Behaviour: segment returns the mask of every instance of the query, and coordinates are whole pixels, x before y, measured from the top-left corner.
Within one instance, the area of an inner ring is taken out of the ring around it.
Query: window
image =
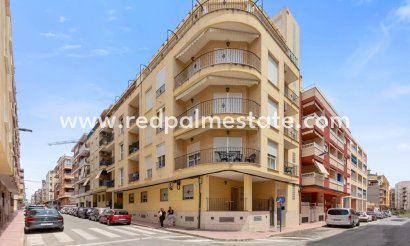
[[[130,193],[128,197],[129,202],[128,200],[129,203],[134,203],[134,193]]]
[[[214,137],[213,139],[214,151],[214,156],[215,162],[221,162],[236,161],[249,160],[250,158],[254,159],[254,157],[248,156],[243,156],[242,143],[242,138],[240,137]],[[230,153],[230,155],[229,156],[225,153]],[[248,162],[252,162],[254,161],[250,161]]]
[[[98,195],[98,202],[101,202],[101,197],[102,196]]]
[[[145,160],[146,164],[146,178],[151,178],[152,176],[152,156],[150,155],[148,156],[147,156]]]
[[[158,73],[156,77],[156,95],[157,97],[161,95],[165,90],[165,88],[166,72],[165,68],[162,68]]]
[[[296,198],[296,189],[295,184],[292,184],[292,200],[295,200]]]
[[[200,143],[198,140],[198,142],[191,144],[187,146],[187,151],[188,155],[187,159],[188,167],[194,166],[200,163]]]
[[[120,160],[123,160],[124,158],[124,145],[122,142],[119,146],[120,152]]]
[[[147,191],[143,191],[145,192],[141,192],[141,203],[147,203],[148,202]]]
[[[268,116],[270,121],[270,125],[273,127],[277,126],[277,125],[274,119],[276,119],[277,116],[278,118],[278,104],[270,98],[268,100]]]
[[[274,142],[270,140],[268,140],[268,152],[267,161],[267,165],[269,169],[277,169],[276,165],[277,153],[277,143]]]
[[[160,168],[165,167],[165,143],[164,143],[157,145],[157,168]]]
[[[162,107],[162,108],[158,110],[157,114],[158,120],[159,118],[158,127],[156,131],[158,133],[164,130],[165,114],[165,107]]]
[[[121,168],[119,170],[119,180],[120,178],[119,182],[120,180],[119,184],[121,187],[124,183],[124,170],[125,169]]]
[[[194,191],[193,188],[193,184],[189,184],[191,185],[184,185],[183,188],[183,199],[185,200],[189,200],[193,199],[194,193],[193,195]]]
[[[119,130],[119,131],[121,135],[124,131],[124,118],[122,115],[119,120],[120,121]]]
[[[292,163],[295,164],[296,164],[296,153],[294,152],[292,152]]]
[[[106,201],[105,200],[105,195],[102,195],[102,202]]]
[[[278,86],[278,62],[270,55],[269,54],[268,61],[268,78],[269,82],[270,82],[276,86]]]
[[[151,144],[152,142],[152,129],[150,125],[147,125],[146,130],[146,134],[145,138],[146,140],[146,145]]]
[[[160,201],[168,201],[168,188],[162,188],[164,189],[160,189]]]
[[[148,111],[152,108],[153,104],[152,106],[152,88],[151,88],[145,92],[145,110]]]

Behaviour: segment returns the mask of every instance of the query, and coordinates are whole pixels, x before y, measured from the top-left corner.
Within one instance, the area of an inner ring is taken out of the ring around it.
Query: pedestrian
[[[174,214],[174,210],[170,207],[169,206],[168,215],[168,225],[171,226],[175,226],[175,223],[174,218],[175,220]]]
[[[165,219],[166,215],[166,213],[164,209],[162,207],[158,213],[160,223],[161,227],[164,227],[163,223]]]

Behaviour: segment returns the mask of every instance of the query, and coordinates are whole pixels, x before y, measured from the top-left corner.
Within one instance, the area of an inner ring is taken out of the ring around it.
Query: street
[[[180,234],[160,229],[156,229],[132,225],[128,226],[124,225],[109,226],[95,222],[65,215],[65,228],[64,232],[52,231],[35,231],[25,236],[25,245],[29,246],[40,245],[113,245],[121,244],[124,245],[133,245],[137,244],[142,245],[174,245],[199,243],[203,245],[248,245],[252,244],[265,245],[271,245],[275,243],[279,243],[287,245],[304,246],[339,245],[370,245],[374,246],[391,245],[410,245],[410,220],[402,218],[393,217],[370,223],[361,223],[361,226],[353,229],[347,228],[334,228],[322,227],[287,233],[280,234],[269,238],[245,241],[217,241],[188,235]]]

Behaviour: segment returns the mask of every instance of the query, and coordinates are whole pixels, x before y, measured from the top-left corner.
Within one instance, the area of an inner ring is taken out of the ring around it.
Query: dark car
[[[128,212],[128,211],[121,209],[105,209],[101,215],[99,221],[101,223],[105,223],[108,225],[110,225],[118,223],[123,224],[127,224],[127,225],[131,224],[131,216]]]
[[[27,216],[31,210],[36,209],[46,209],[46,207],[41,205],[30,205],[26,207],[24,215]]]
[[[34,209],[30,210],[25,219],[25,223],[24,232],[28,234],[31,230],[38,229],[57,229],[61,231],[65,230],[64,229],[64,219],[62,215],[55,209],[49,209],[45,208],[47,209]]]
[[[106,208],[93,208],[90,214],[89,219],[93,221],[99,221],[99,218],[102,213],[105,209]]]
[[[85,219],[88,219],[89,213],[91,210],[91,208],[85,207],[80,207],[77,212],[77,217]]]

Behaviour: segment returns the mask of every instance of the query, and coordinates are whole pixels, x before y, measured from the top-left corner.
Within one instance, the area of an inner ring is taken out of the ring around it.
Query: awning
[[[96,176],[95,179],[99,179],[100,176],[104,170],[100,170]]]
[[[326,169],[322,163],[315,161],[314,162],[315,166],[318,168],[321,173],[327,177],[329,174],[329,173]]]
[[[18,194],[18,186],[15,181],[13,177],[8,175],[0,174],[0,182],[7,188],[8,192],[10,192],[14,194]]]
[[[88,183],[90,179],[91,178],[87,178],[84,183],[83,186],[86,186]]]

